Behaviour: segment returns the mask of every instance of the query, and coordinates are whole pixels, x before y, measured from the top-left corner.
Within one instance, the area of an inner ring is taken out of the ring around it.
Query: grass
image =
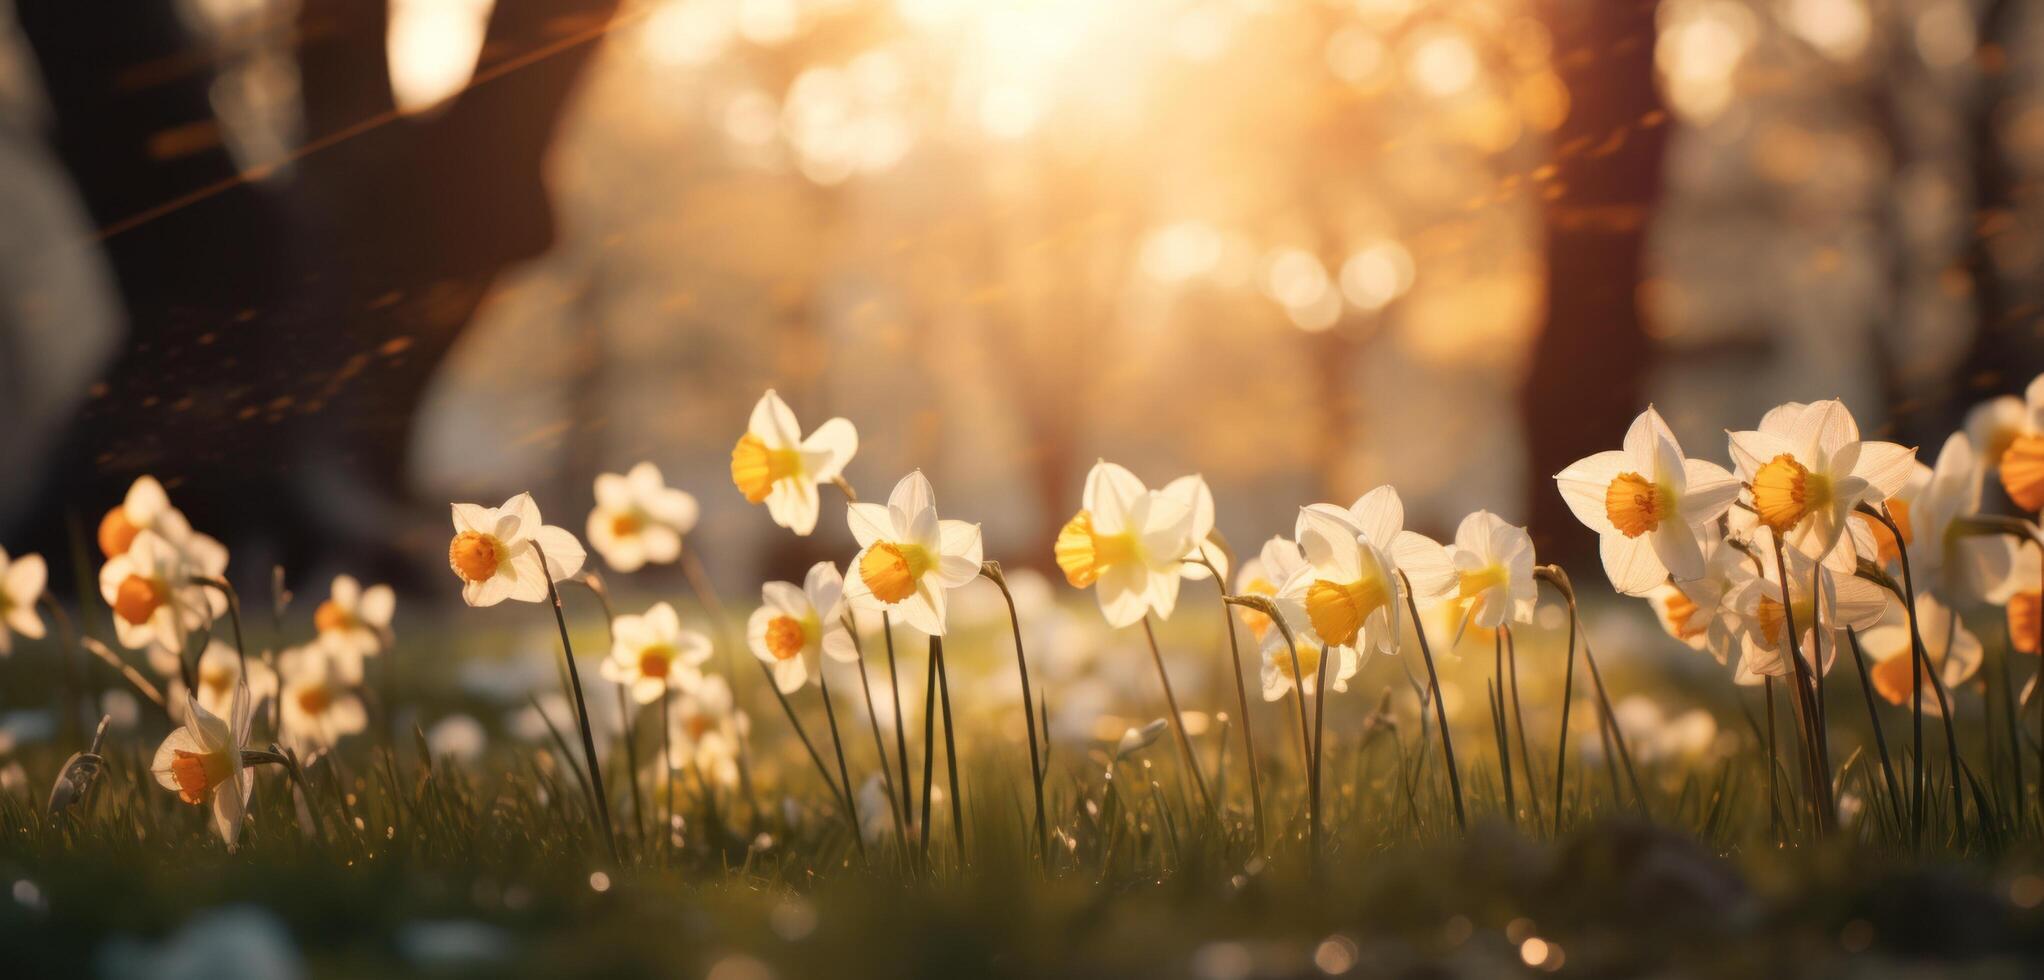
[[[1514,807],[1507,807],[1490,709],[1450,705],[1468,830],[1459,832],[1439,741],[1405,664],[1379,657],[1348,694],[1327,695],[1320,857],[1308,848],[1305,785],[1289,701],[1255,705],[1268,843],[1260,854],[1239,736],[1218,713],[1187,733],[1222,815],[1206,810],[1168,735],[1117,761],[1110,742],[1054,741],[1043,761],[1052,850],[1047,873],[1037,866],[1027,744],[1019,708],[987,709],[976,692],[1013,664],[1004,611],[998,624],[953,637],[947,654],[958,711],[964,850],[958,851],[940,764],[927,868],[899,848],[884,809],[861,859],[843,814],[753,674],[740,681],[753,721],[755,808],[734,787],[709,795],[681,782],[679,832],[667,833],[633,810],[622,750],[605,756],[623,866],[613,866],[575,776],[561,761],[576,735],[531,746],[498,737],[477,764],[430,758],[423,738],[384,721],[309,767],[302,810],[282,772],[264,768],[239,851],[229,855],[207,827],[204,811],[157,787],[144,770],[165,722],[108,736],[105,773],[86,803],[52,819],[40,802],[65,753],[46,743],[19,752],[32,785],[0,800],[0,939],[13,975],[75,975],[172,942],[208,909],[253,904],[275,918],[314,975],[711,973],[723,977],[771,975],[1297,975],[1318,972],[1404,973],[1428,964],[1483,974],[1543,968],[1570,975],[1849,973],[1929,960],[1941,969],[1999,976],[2044,962],[2044,864],[2033,745],[2026,786],[2017,788],[2003,728],[1970,691],[1960,705],[1963,815],[1956,815],[1942,745],[1930,738],[1925,843],[1914,849],[1875,763],[1851,669],[1833,671],[1827,696],[1844,826],[1820,840],[1781,769],[1778,807],[1770,807],[1757,691],[1714,707],[1729,723],[1712,753],[1640,759],[1638,798],[1600,736],[1594,699],[1578,684],[1577,724],[1557,835],[1532,810],[1551,806],[1561,638],[1545,633],[1518,638],[1531,774],[1513,751]],[[1188,711],[1234,705],[1211,617],[1185,615],[1159,633],[1168,667],[1206,679],[1179,689]],[[537,645],[508,634],[462,637],[423,627],[402,648],[406,704],[460,706],[448,658],[427,660],[411,651]],[[851,774],[861,784],[878,766],[855,687],[834,686]],[[1494,661],[1472,641],[1458,657],[1438,649],[1444,694],[1483,688]],[[1162,701],[1139,638],[1103,656],[1139,656],[1125,701]],[[1613,692],[1673,684],[1600,649]],[[55,666],[17,657],[12,692],[49,691]],[[1911,771],[1905,713],[1882,705],[1898,770]],[[920,643],[903,645],[903,700],[919,704]],[[796,696],[812,737],[828,739],[813,687]],[[665,792],[651,766],[638,785],[649,809]],[[641,722],[641,760],[658,758],[655,724]],[[1719,679],[1697,693],[1725,699],[1736,693]],[[922,745],[910,740],[912,775],[923,771]]]

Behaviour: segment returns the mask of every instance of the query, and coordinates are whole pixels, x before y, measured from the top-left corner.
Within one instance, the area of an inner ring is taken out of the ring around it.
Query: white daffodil
[[[100,569],[101,596],[112,610],[118,641],[130,649],[160,648],[174,653],[183,649],[186,635],[212,622],[215,612],[204,587],[193,583],[194,572],[183,553],[153,531],[144,530],[135,537],[126,551],[108,560]]]
[[[1680,582],[1704,575],[1704,558],[1699,538],[1705,527],[1729,509],[1738,496],[1738,483],[1727,470],[1709,461],[1686,458],[1671,430],[1651,406],[1630,425],[1621,449],[1599,452],[1576,462],[1555,476],[1559,490],[1576,518],[1600,535],[1600,552],[1605,571],[1614,589],[1628,595],[1645,596],[1670,577]]]
[[[1272,536],[1257,554],[1243,563],[1236,577],[1236,595],[1258,595],[1275,600],[1280,587],[1306,565],[1300,549],[1295,542],[1282,536]],[[1274,625],[1269,616],[1259,610],[1238,606],[1237,614],[1243,624],[1249,628],[1258,643],[1265,642]]]
[[[1845,631],[1849,627],[1864,631],[1878,623],[1888,604],[1888,594],[1873,583],[1854,575],[1839,573],[1796,548],[1784,550],[1790,582],[1786,609],[1775,563],[1762,561],[1757,572],[1748,562],[1729,565],[1737,584],[1724,603],[1735,614],[1742,655],[1734,677],[1741,684],[1756,684],[1765,676],[1790,676],[1793,672],[1786,626],[1791,616],[1797,633],[1795,646],[1820,675],[1827,673],[1840,648],[1848,642]],[[1773,550],[1772,535],[1762,531],[1756,544],[1763,555]],[[1821,617],[1822,634],[1816,632]],[[1818,639],[1823,640],[1820,658]]]
[[[1927,485],[1923,487],[1897,524],[1904,533],[1917,595],[1931,594],[1947,605],[1975,597],[1997,604],[2007,601],[2015,587],[2013,572],[2017,557],[2017,542],[2006,535],[1967,533],[1960,522],[1979,513],[1984,473],[1970,442],[1963,434],[1954,433],[1942,447]]]
[[[1126,468],[1101,460],[1089,471],[1082,494],[1082,508],[1061,529],[1054,546],[1055,560],[1074,588],[1093,587],[1106,621],[1116,628],[1134,625],[1151,612],[1168,619],[1174,609],[1184,568],[1182,559],[1194,550],[1194,495],[1182,485],[1176,496],[1150,490]]]
[[[304,758],[334,746],[341,737],[362,732],[367,724],[367,714],[362,701],[338,674],[327,651],[316,643],[286,650],[278,656],[278,672],[281,676],[280,715],[281,738]]]
[[[138,534],[144,530],[153,531],[188,555],[194,564],[209,567],[217,555],[223,568],[225,549],[217,540],[194,531],[183,513],[172,505],[164,488],[153,476],[143,475],[132,483],[121,504],[109,510],[98,527],[97,539],[105,557],[112,558],[125,553]]]
[[[547,598],[550,578],[558,582],[576,574],[585,563],[585,551],[572,534],[560,528],[546,525],[529,493],[520,493],[498,508],[459,503],[451,505],[455,535],[449,546],[449,565],[463,583],[463,601],[472,606],[489,607],[507,599],[536,602]],[[538,551],[544,550],[546,567],[542,569]]]
[[[1916,604],[1917,622],[1928,662],[1946,687],[1948,696],[1977,672],[1983,661],[1983,648],[1980,639],[1963,624],[1951,608],[1932,595],[1919,593]],[[1878,626],[1861,633],[1862,645],[1875,662],[1868,673],[1876,691],[1891,704],[1904,705],[1910,701],[1914,686],[1912,645],[1907,620],[1896,603]],[[1929,675],[1924,674],[1922,704],[1927,713],[1939,714],[1939,702]]]
[[[1496,629],[1507,622],[1531,623],[1537,599],[1537,584],[1533,576],[1535,556],[1531,537],[1524,528],[1512,525],[1486,510],[1469,514],[1458,527],[1451,556],[1459,585],[1457,598],[1468,605],[1466,613],[1472,625],[1484,630]]]
[[[12,635],[18,633],[27,639],[39,639],[45,635],[45,628],[36,605],[46,585],[47,569],[40,555],[26,554],[11,560],[4,549],[0,549],[0,656],[10,655],[12,648]]]
[[[773,390],[768,390],[753,409],[746,434],[739,439],[731,453],[731,473],[734,484],[750,503],[765,503],[774,522],[803,536],[813,532],[820,509],[819,485],[835,480],[858,451],[858,436],[853,424],[842,418],[830,418],[805,439],[792,411]]]
[[[1998,468],[2001,481],[2010,498],[2023,510],[2034,513],[2044,508],[2044,375],[2039,375],[2026,387],[2024,402],[2018,414],[2006,406],[1993,411],[2004,419],[2014,415],[2013,424],[1991,435],[2001,440],[2001,445],[1995,445],[1994,439],[1987,440],[1988,459]]]
[[[1366,650],[1391,652],[1397,645],[1401,612],[1394,566],[1381,550],[1356,527],[1347,511],[1323,503],[1301,509],[1295,535],[1303,550],[1305,563],[1279,590],[1279,608],[1289,622],[1305,622],[1306,629],[1295,630],[1295,638],[1316,645],[1323,642],[1332,647],[1360,646]]]
[[[706,635],[683,629],[678,614],[670,604],[661,601],[642,615],[619,615],[612,624],[613,646],[599,668],[606,679],[627,687],[636,702],[647,705],[660,699],[670,687],[690,688],[700,680],[699,667],[711,657],[712,643]]]
[[[363,677],[363,662],[366,657],[378,655],[391,641],[391,626],[396,596],[390,586],[381,584],[364,589],[353,576],[339,575],[331,583],[329,598],[316,608],[314,619],[319,641],[333,657],[336,669],[347,683],[360,684]]]
[[[242,657],[231,645],[216,638],[210,641],[198,659],[194,672],[196,684],[195,700],[202,708],[216,715],[230,716],[233,696],[245,688],[252,706],[259,705],[266,698],[276,693],[277,683],[275,673],[260,660],[252,659],[247,662],[246,677],[242,668]],[[172,681],[172,705],[181,711],[185,701],[181,679]]]
[[[833,562],[820,562],[811,567],[801,587],[787,582],[766,582],[762,587],[762,606],[753,612],[748,623],[748,643],[754,655],[769,667],[781,693],[794,693],[822,670],[819,658],[823,653],[840,662],[854,662],[857,658],[853,641],[841,618],[844,581]]]
[[[852,563],[856,573],[846,585],[844,597],[856,608],[892,613],[905,624],[932,636],[946,633],[945,591],[967,585],[979,575],[983,559],[980,526],[963,521],[939,519],[932,486],[919,469],[903,478],[894,488],[887,505],[851,503],[848,510],[848,524],[861,549]],[[1185,553],[1182,546],[1173,555]]]
[[[1918,460],[1912,460],[1908,474],[1894,493],[1885,500],[1884,504],[1901,535],[1900,539],[1876,516],[1856,511],[1848,523],[1850,546],[1842,545],[1833,552],[1834,559],[1841,552],[1848,552],[1843,557],[1852,561],[1833,560],[1826,562],[1835,569],[1846,572],[1856,567],[1857,559],[1862,556],[1885,568],[1895,568],[1906,544],[1913,540],[1913,511],[1929,488],[1932,480],[1932,469]],[[1748,512],[1748,517],[1757,524],[1758,518]],[[1733,513],[1746,513],[1743,509]]]
[[[1770,528],[1787,543],[1811,555],[1826,556],[1836,546],[1855,508],[1862,503],[1879,503],[1902,488],[1911,474],[1915,451],[1893,443],[1861,440],[1857,424],[1841,401],[1827,400],[1807,404],[1782,406],[1766,414],[1759,429],[1730,433],[1730,450],[1741,479],[1750,487],[1751,501],[1760,523]]]
[[[1968,412],[1962,429],[1987,470],[1998,467],[1999,461],[2013,443],[2029,429],[2030,408],[2025,399],[2011,395],[2002,395],[1977,404]],[[2044,381],[2044,375],[2032,382],[2031,389],[2038,389],[2038,381]],[[2044,389],[2039,389],[2038,394],[2044,397]]]
[[[1278,701],[1297,687],[1305,697],[1314,697],[1319,681],[1318,675],[1322,646],[1302,637],[1297,640],[1295,651],[1288,651],[1282,632],[1272,630],[1261,644],[1262,669],[1261,674],[1263,698],[1268,702]],[[1327,680],[1327,687],[1336,692],[1347,692],[1349,680],[1359,671],[1362,657],[1353,646],[1328,647],[1337,662]],[[1296,669],[1305,680],[1302,686],[1293,675],[1294,665],[1292,652],[1296,652]]]
[[[177,792],[185,803],[211,806],[214,828],[231,852],[235,849],[254,784],[253,774],[245,769],[241,753],[251,725],[252,701],[246,688],[236,686],[226,720],[199,705],[197,701],[187,696],[183,726],[172,731],[155,752],[150,768],[160,785]]]
[[[1721,665],[1727,662],[1739,639],[1738,619],[1727,603],[1737,587],[1745,581],[1739,570],[1745,569],[1746,575],[1757,575],[1747,553],[1731,542],[1714,536],[1704,539],[1705,574],[1697,579],[1679,583],[1667,582],[1645,596],[1662,626],[1671,636],[1695,650],[1710,652]]]
[[[675,769],[693,773],[711,785],[728,788],[739,784],[739,753],[741,744],[749,730],[749,720],[743,711],[736,708],[728,683],[719,675],[712,674],[678,698],[669,719],[668,764]]]
[[[666,485],[659,469],[651,462],[641,462],[625,474],[604,473],[595,478],[594,491],[596,504],[587,521],[587,541],[619,573],[635,572],[648,563],[669,564],[680,558],[683,536],[694,528],[700,512],[694,496]]]
[[[1216,510],[1211,489],[1201,475],[1193,474],[1174,479],[1161,490],[1163,494],[1185,505],[1191,513],[1189,536],[1192,543],[1181,566],[1181,576],[1188,580],[1201,581],[1212,577],[1208,568],[1197,559],[1203,558],[1220,573],[1224,581],[1229,571],[1229,557],[1215,535]]]

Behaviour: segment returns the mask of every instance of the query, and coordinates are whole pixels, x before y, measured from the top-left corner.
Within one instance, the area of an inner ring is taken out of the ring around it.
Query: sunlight
[[[495,0],[391,0],[386,49],[393,98],[400,112],[410,115],[427,113],[449,101],[463,89],[474,74]]]

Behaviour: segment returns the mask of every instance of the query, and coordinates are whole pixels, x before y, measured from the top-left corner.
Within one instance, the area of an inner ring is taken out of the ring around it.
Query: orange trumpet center
[[[314,684],[302,688],[294,695],[299,707],[306,715],[321,715],[331,706],[333,701],[332,692],[323,684]]]
[[[1390,594],[1381,580],[1374,576],[1360,581],[1343,584],[1318,579],[1309,587],[1305,602],[1309,620],[1323,641],[1332,646],[1345,646],[1354,642],[1363,624],[1370,614],[1390,602]]]
[[[641,675],[648,678],[663,679],[669,675],[675,654],[674,648],[663,644],[644,648],[640,654],[638,664]]]
[[[2035,512],[2044,507],[2044,434],[2026,434],[2015,438],[2000,457],[1999,470],[2000,478],[2011,499],[2024,511]]]
[[[1096,531],[1090,511],[1081,509],[1061,529],[1054,547],[1055,561],[1065,573],[1069,584],[1079,588],[1085,588],[1095,583],[1103,572],[1114,565],[1131,561],[1138,557],[1134,535],[1127,533],[1102,535]]]
[[[785,661],[799,655],[806,644],[806,631],[801,623],[792,617],[784,615],[773,619],[767,624],[764,643],[775,659]]]
[[[123,507],[116,506],[106,514],[99,526],[97,534],[98,542],[105,556],[111,558],[126,553],[140,529],[129,520]]]
[[[452,570],[465,581],[476,583],[487,581],[496,573],[503,556],[503,545],[493,536],[474,531],[463,531],[452,540],[449,550],[449,560]]]
[[[929,555],[919,546],[880,542],[869,548],[861,558],[859,564],[860,575],[874,596],[887,603],[896,603],[914,594],[917,583],[930,566]]]
[[[114,612],[124,620],[138,626],[148,621],[158,608],[162,607],[167,600],[166,589],[160,581],[131,574],[118,587],[114,603]]]
[[[329,599],[322,603],[317,609],[314,616],[315,628],[322,633],[344,631],[352,628],[355,624],[355,618],[346,610],[333,600]]]
[[[1752,482],[1752,493],[1755,511],[1760,521],[1779,534],[1793,528],[1814,510],[1828,502],[1828,484],[1822,476],[1811,472],[1791,455],[1781,453],[1755,472]]]
[[[194,753],[177,749],[170,766],[171,775],[178,786],[181,800],[192,805],[205,802],[213,788],[222,784],[230,775],[231,762],[225,752]]]

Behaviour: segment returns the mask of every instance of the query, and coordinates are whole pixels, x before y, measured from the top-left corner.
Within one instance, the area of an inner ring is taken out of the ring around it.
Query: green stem
[[[589,716],[573,652],[560,595],[541,545],[534,539],[532,545],[540,560],[541,571],[547,582],[548,595],[556,620],[576,711],[591,789],[597,806],[596,817],[614,867],[623,867],[602,781],[601,768],[597,759]]]
[[[1449,779],[1458,829],[1466,831],[1466,815],[1448,721],[1445,715],[1445,705],[1434,661],[1409,579],[1401,568],[1398,574],[1428,674],[1429,683],[1432,688],[1435,710],[1447,773]],[[1323,674],[1325,661],[1323,656]]]
[[[1142,619],[1145,634],[1166,699],[1174,732],[1185,764],[1200,795],[1204,809],[1211,817],[1214,813],[1214,805],[1196,755],[1184,730],[1182,715],[1166,670],[1148,613]]]
[[[984,562],[980,573],[994,583],[1001,593],[1010,615],[1018,671],[1020,678],[1029,749],[1035,810],[1035,823],[1039,860],[1043,870],[1048,871],[1050,858],[1043,780],[1034,703],[1017,609],[998,562]]]

